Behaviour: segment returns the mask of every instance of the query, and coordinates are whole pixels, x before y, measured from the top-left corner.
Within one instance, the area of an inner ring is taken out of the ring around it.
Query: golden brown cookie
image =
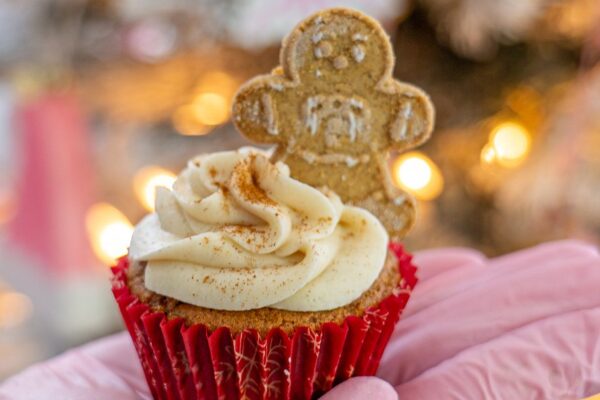
[[[404,236],[415,220],[415,206],[413,198],[393,185],[387,159],[390,150],[404,151],[421,144],[428,139],[433,127],[434,111],[428,96],[416,87],[394,80],[392,76],[394,57],[389,39],[379,24],[374,20],[356,11],[342,8],[333,8],[316,13],[300,23],[283,42],[280,55],[281,65],[269,74],[256,77],[242,86],[234,99],[233,119],[236,126],[247,138],[260,143],[270,143],[278,145],[273,159],[284,161],[289,166],[293,177],[313,186],[326,186],[338,193],[342,200],[368,209],[378,216],[393,238]]]

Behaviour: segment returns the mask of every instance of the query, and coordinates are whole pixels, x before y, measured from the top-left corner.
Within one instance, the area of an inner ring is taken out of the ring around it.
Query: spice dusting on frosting
[[[276,206],[277,204],[267,196],[263,189],[258,185],[257,178],[257,173],[253,166],[256,162],[256,154],[251,154],[246,158],[237,163],[232,174],[232,185],[239,193],[243,198],[251,203],[255,204],[259,203],[268,206]]]
[[[387,234],[378,220],[365,210],[343,205],[336,193],[325,189],[319,190],[291,178],[288,167],[280,162],[274,164],[261,151],[250,149],[202,155],[191,161],[170,190],[160,190],[157,194],[156,214],[149,215],[137,226],[132,239],[130,256],[134,261],[146,262],[145,285],[151,291],[192,305],[221,310],[246,310],[267,307],[293,311],[313,311],[328,310],[351,303],[367,290],[381,271],[387,252]]]

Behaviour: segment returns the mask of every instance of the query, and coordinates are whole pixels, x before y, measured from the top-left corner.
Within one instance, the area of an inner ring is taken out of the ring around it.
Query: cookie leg
[[[365,198],[353,202],[354,205],[364,208],[373,213],[382,223],[390,235],[391,239],[399,239],[405,236],[408,231],[412,228],[415,220],[415,200],[409,195],[398,190],[396,194],[393,198],[389,198],[385,192],[382,190],[373,193]]]

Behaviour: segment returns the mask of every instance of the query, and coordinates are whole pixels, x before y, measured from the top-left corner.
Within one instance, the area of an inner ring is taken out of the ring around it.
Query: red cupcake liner
[[[164,313],[153,311],[130,292],[127,283],[126,272],[130,264],[124,256],[113,269],[112,290],[127,328],[131,336],[154,399],[181,400],[294,399],[309,399],[318,397],[338,383],[354,376],[375,375],[384,349],[417,281],[411,255],[405,252],[400,244],[392,243],[390,248],[397,258],[402,280],[392,294],[375,306],[368,308],[362,316],[348,316],[342,324],[324,323],[316,330],[306,327],[298,327],[289,335],[279,328],[273,328],[262,338],[256,330],[247,329],[235,335],[226,327],[220,327],[212,332],[203,324],[186,326],[181,318],[168,319]]]

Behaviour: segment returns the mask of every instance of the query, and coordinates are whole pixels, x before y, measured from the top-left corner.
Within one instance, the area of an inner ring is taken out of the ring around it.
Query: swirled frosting
[[[319,190],[291,178],[288,167],[280,162],[272,163],[264,153],[253,148],[202,155],[191,160],[175,182],[172,189],[158,188],[156,199],[156,213],[148,215],[137,225],[132,238],[129,257],[135,261],[146,261],[145,284],[149,290],[190,304],[214,309],[243,310],[266,307],[295,311],[315,311],[331,309],[349,304],[367,290],[378,276],[385,262],[388,238],[385,229],[374,216],[364,209],[343,205],[336,194],[325,189]]]

